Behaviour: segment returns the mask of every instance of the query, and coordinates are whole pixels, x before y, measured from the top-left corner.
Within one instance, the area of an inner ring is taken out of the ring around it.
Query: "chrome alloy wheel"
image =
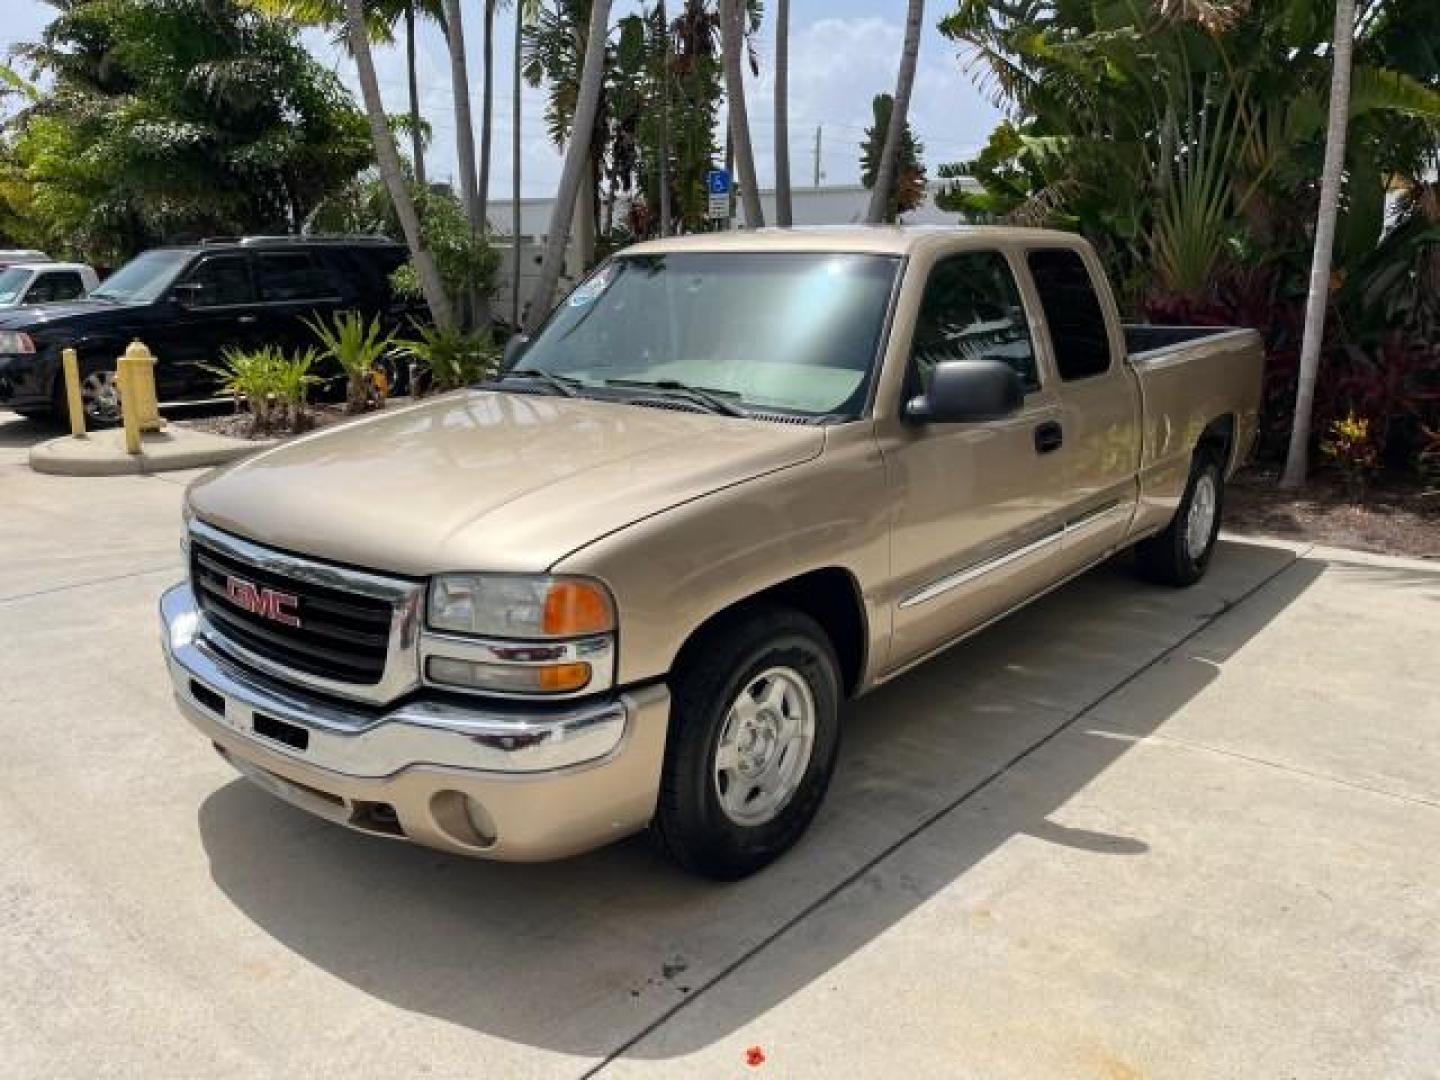
[[[90,373],[83,380],[81,386],[81,396],[86,418],[94,422],[109,423],[117,421],[121,415],[120,394],[117,380],[114,372],[101,370]]]
[[[788,667],[774,667],[759,674],[741,691],[727,712],[714,758],[714,781],[719,802],[728,819],[744,828],[763,825],[776,817],[795,794],[807,770],[815,739],[816,707],[811,688],[799,673]]]
[[[1203,557],[1210,542],[1216,517],[1218,500],[1215,480],[1210,472],[1204,472],[1198,477],[1192,495],[1187,519],[1185,536],[1186,552],[1192,560],[1199,560]]]

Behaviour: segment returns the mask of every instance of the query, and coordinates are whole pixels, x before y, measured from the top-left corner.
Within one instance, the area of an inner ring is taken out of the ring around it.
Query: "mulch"
[[[1357,502],[1340,477],[1322,472],[1314,476],[1301,492],[1286,492],[1278,487],[1278,469],[1256,466],[1240,472],[1227,487],[1224,514],[1225,528],[1235,533],[1274,537],[1378,553],[1440,560],[1440,489],[1427,489],[1417,482],[1382,477],[1372,482]]]

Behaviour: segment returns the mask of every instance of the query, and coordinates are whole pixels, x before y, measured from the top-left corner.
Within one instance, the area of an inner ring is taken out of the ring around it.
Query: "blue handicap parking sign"
[[[724,195],[729,193],[731,185],[730,173],[723,169],[714,169],[707,172],[707,189],[710,194],[717,195]]]

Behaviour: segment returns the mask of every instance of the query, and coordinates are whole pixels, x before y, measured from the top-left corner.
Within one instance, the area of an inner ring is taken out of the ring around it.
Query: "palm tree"
[[[745,102],[741,60],[745,32],[744,23],[749,14],[741,0],[721,0],[721,27],[727,101],[728,126],[735,155],[740,189],[747,225],[752,228],[762,227],[764,223]]]
[[[481,143],[479,174],[478,212],[482,227],[488,230],[488,203],[491,161],[491,132],[493,112],[494,19],[499,0],[484,0],[482,47],[483,53],[482,112]]]
[[[567,146],[558,191],[552,210],[541,269],[526,319],[527,328],[533,331],[548,314],[564,258],[572,220],[582,181],[588,183],[593,191],[593,179],[590,175],[591,147],[605,70],[608,20],[612,0],[593,0],[570,141]]]
[[[479,211],[475,145],[470,106],[469,83],[460,0],[444,0],[443,8],[446,25],[446,37],[450,60],[460,182],[460,196],[472,232],[479,233],[482,227]]]
[[[453,312],[433,257],[424,244],[417,212],[406,182],[400,158],[383,108],[367,30],[363,0],[343,0],[351,52],[354,57],[379,172],[390,196],[415,265],[421,289],[435,323],[443,330],[454,326]]]
[[[427,185],[424,157],[425,141],[418,91],[417,56],[417,21],[422,16],[444,24],[439,0],[371,0],[366,6],[365,17],[369,40],[376,44],[393,44],[396,24],[403,19],[406,33],[406,44],[409,132],[416,184],[423,190]],[[293,20],[303,26],[337,29],[337,41],[349,48],[349,38],[343,0],[255,0],[255,6],[263,12]]]
[[[781,227],[790,227],[792,223],[792,205],[788,137],[788,38],[789,0],[778,0],[776,14],[776,36],[774,102],[775,130],[774,134],[776,223]]]
[[[661,51],[659,65],[659,80],[661,93],[657,153],[658,163],[659,213],[659,232],[662,237],[670,235],[672,215],[670,183],[670,89],[671,67],[670,29],[666,11],[665,0],[658,0],[659,43]]]
[[[407,70],[407,81],[412,159],[416,184],[423,192],[428,186],[424,158],[424,137],[419,102],[417,68],[416,5],[415,0],[406,0],[404,6]]]
[[[1354,0],[1337,0],[1334,29],[1332,77],[1320,197],[1305,315],[1295,409],[1286,462],[1280,486],[1289,490],[1303,486],[1307,478],[1309,442],[1316,380],[1330,290],[1331,261],[1344,163],[1351,78],[1351,59],[1354,34]]]
[[[906,27],[892,113],[873,188],[866,218],[867,223],[878,223],[888,220],[897,173],[897,162],[902,134],[907,124],[909,103],[918,61],[918,52],[923,16],[924,0],[909,0]]]
[[[511,230],[512,248],[512,290],[511,325],[518,328],[520,324],[520,296],[522,261],[521,224],[521,158],[522,80],[524,29],[528,20],[532,17],[539,0],[515,0],[515,17],[513,47],[511,152],[512,150],[512,226]]]

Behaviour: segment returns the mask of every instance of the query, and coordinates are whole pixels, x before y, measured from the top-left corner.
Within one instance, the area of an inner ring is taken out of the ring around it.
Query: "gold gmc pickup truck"
[[[165,647],[180,709],[239,771],[284,800],[351,828],[471,856],[530,861],[565,856],[648,828],[683,868],[735,879],[766,865],[798,840],[826,794],[841,735],[841,706],[1125,548],[1151,580],[1182,587],[1204,575],[1219,528],[1225,481],[1247,454],[1256,432],[1263,355],[1252,330],[1123,326],[1094,252],[1078,236],[1031,229],[881,227],[720,233],[640,244],[609,259],[562,301],[532,340],[513,340],[498,374],[480,386],[300,439],[203,478],[188,491],[185,530],[190,575],[160,601]]]

